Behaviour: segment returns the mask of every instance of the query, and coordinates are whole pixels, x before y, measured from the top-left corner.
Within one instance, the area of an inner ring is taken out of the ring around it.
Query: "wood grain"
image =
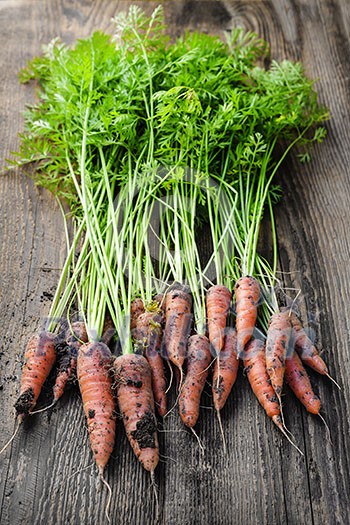
[[[323,349],[332,374],[343,387],[340,393],[327,379],[311,374],[313,384],[324,402],[323,413],[331,429],[333,445],[327,442],[325,429],[321,421],[308,415],[288,391],[284,401],[287,424],[305,453],[304,459],[283,439],[265,416],[241,373],[222,415],[228,450],[224,456],[217,420],[213,412],[209,387],[204,394],[198,433],[206,449],[203,456],[194,437],[183,428],[175,410],[160,427],[160,443],[163,457],[157,473],[160,504],[160,523],[165,525],[302,524],[349,524],[350,459],[349,454],[350,287],[349,270],[350,244],[350,188],[348,170],[350,163],[349,102],[350,10],[348,0],[297,0],[181,1],[169,0],[164,3],[165,16],[174,35],[189,27],[217,33],[237,25],[256,31],[270,42],[272,58],[302,60],[310,77],[319,78],[317,86],[321,101],[329,107],[332,117],[327,126],[328,138],[315,152],[311,163],[302,166],[295,158],[285,164],[280,174],[283,196],[276,216],[283,286],[301,290],[300,303],[305,324],[314,330],[319,346]],[[18,391],[18,380],[25,341],[45,318],[64,258],[65,242],[60,212],[52,197],[16,171],[0,179],[0,262],[1,268],[0,307],[2,339],[0,344],[1,444],[11,435],[14,427],[13,405]],[[33,524],[78,524],[91,525],[103,523],[107,494],[100,484],[92,460],[82,408],[78,394],[74,390],[65,396],[51,415],[45,413],[32,418],[22,429],[10,448],[0,458],[0,523],[4,525]],[[111,0],[1,0],[0,5],[0,52],[2,67],[0,87],[0,158],[5,160],[18,145],[17,134],[23,127],[21,112],[25,104],[33,100],[33,89],[18,85],[17,72],[29,58],[40,52],[41,46],[57,35],[68,44],[98,28],[111,32],[111,18],[131,3]],[[105,476],[114,489],[111,509],[112,524],[142,525],[156,523],[156,510],[149,477],[135,459],[118,420],[116,447]],[[136,2],[150,12],[159,2]]]

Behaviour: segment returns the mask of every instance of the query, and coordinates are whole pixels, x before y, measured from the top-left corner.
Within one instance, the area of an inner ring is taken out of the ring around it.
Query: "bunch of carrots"
[[[171,408],[167,407],[168,375],[177,377],[177,401],[181,419],[192,432],[198,420],[201,395],[211,370],[213,401],[225,444],[220,413],[235,383],[241,361],[254,394],[270,418],[295,446],[286,428],[283,415],[282,397],[285,380],[309,412],[320,416],[321,402],[313,391],[304,365],[329,378],[329,371],[303,327],[293,300],[281,305],[277,298],[277,249],[274,207],[282,195],[274,179],[288,153],[294,148],[305,162],[313,142],[321,142],[326,134],[322,125],[328,111],[318,104],[312,81],[306,78],[301,64],[270,62],[268,67],[262,65],[268,58],[268,45],[253,33],[235,29],[224,39],[191,32],[169,42],[160,7],[150,17],[134,6],[116,18],[114,37],[99,32],[69,48],[56,39],[20,73],[23,83],[35,79],[40,86],[38,103],[27,109],[25,130],[21,137],[21,147],[13,164],[27,169],[36,183],[49,189],[58,200],[66,228],[67,255],[45,326],[28,341],[16,410],[18,431],[22,419],[46,408],[36,409],[42,387],[50,374],[55,373],[52,405],[57,403],[69,382],[77,378],[87,421],[91,447],[101,479],[110,488],[103,475],[114,446],[116,411],[120,412],[130,444],[145,469],[153,476],[159,459],[156,416],[165,417]],[[270,218],[273,261],[267,261],[259,251],[260,226],[265,214]],[[201,238],[205,230],[210,248],[203,259]]]

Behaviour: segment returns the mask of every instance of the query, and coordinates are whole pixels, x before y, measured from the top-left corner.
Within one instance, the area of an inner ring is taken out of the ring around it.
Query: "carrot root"
[[[286,359],[286,379],[291,389],[299,400],[305,407],[307,411],[318,416],[321,406],[320,400],[313,391],[310,380],[306,371],[298,354],[294,350],[293,354]]]
[[[112,495],[112,491],[111,487],[104,477],[104,469],[103,467],[99,467],[99,472],[100,478],[102,482],[106,487],[108,491],[108,498],[105,510],[105,514],[108,522],[110,523],[111,521],[109,514],[109,509],[111,501]]]
[[[323,416],[319,413],[318,412],[317,416],[321,419],[324,424],[326,428],[327,434],[327,439],[332,446],[333,446],[333,442],[332,442],[330,429],[326,421]]]
[[[326,374],[325,374],[337,387],[340,391],[342,390],[340,386],[333,377],[331,377],[328,373]]]
[[[159,450],[156,420],[154,412],[154,401],[151,380],[151,371],[148,363],[145,357],[135,354],[126,354],[116,358],[113,366],[116,383],[117,396],[119,407],[123,420],[127,436],[136,456],[147,471],[154,471],[159,461]]]
[[[184,424],[189,427],[193,427],[196,423],[199,416],[200,400],[206,381],[208,374],[208,366],[211,360],[210,345],[208,338],[205,336],[196,334],[189,337],[187,356],[187,372],[180,392],[179,401],[180,416]]]
[[[192,298],[187,287],[177,284],[172,289],[168,291],[165,298],[166,318],[164,333],[164,340],[167,353],[170,360],[174,365],[178,367],[181,373],[186,355],[186,348],[192,322],[191,305],[192,307]]]
[[[12,435],[5,445],[4,445],[0,451],[0,455],[3,453],[12,442],[15,438],[18,432],[20,427],[23,420],[23,417],[18,416],[15,429]]]
[[[278,416],[274,416],[273,415],[272,420],[274,423],[279,429],[288,441],[301,455],[302,456],[304,456],[304,454],[301,450],[288,435],[285,429],[285,427],[282,423],[282,421],[280,417]]]
[[[110,375],[111,359],[111,353],[108,347],[102,342],[85,343],[79,350],[77,364],[77,369],[78,381],[83,403],[84,411],[87,419],[89,435],[91,447],[99,472],[103,471],[112,453],[114,447],[116,422],[115,411],[115,405],[112,388],[112,379]]]
[[[22,373],[20,388],[20,394],[15,404],[15,408],[18,415],[27,415],[32,411],[35,406],[41,391],[42,387],[48,376],[56,360],[55,339],[55,335],[49,332],[42,332],[32,336],[28,342],[24,356],[25,362]]]
[[[160,354],[162,339],[162,333],[163,315],[158,308],[156,311],[146,311],[138,316],[136,320],[135,336],[136,344],[148,361],[151,370],[152,380],[152,385],[155,402],[158,413],[162,417],[166,414],[167,410],[166,389],[166,381],[163,360]]]
[[[239,365],[239,361],[237,358],[237,340],[236,331],[232,328],[227,328],[225,336],[224,347],[218,355],[213,363],[213,369],[212,390],[214,406],[217,411],[220,411],[224,406],[235,382],[237,378]]]
[[[208,327],[208,331],[210,343],[216,355],[221,351],[224,345],[225,331],[228,313],[232,296],[230,290],[226,287],[222,285],[214,285],[209,288],[206,295],[206,304]]]
[[[285,312],[278,312],[272,315],[270,321],[267,334],[266,347],[266,368],[273,388],[276,393],[276,395],[280,397],[282,392],[284,379],[286,358],[289,350],[292,332],[292,326],[289,317],[288,312],[284,311]]]
[[[237,350],[238,356],[241,357],[246,345],[252,337],[257,317],[257,312],[260,295],[260,286],[257,280],[251,276],[240,277],[235,286],[236,311]]]
[[[226,441],[222,423],[221,414],[220,410],[216,410],[220,432],[222,438],[223,448],[224,453],[226,454],[227,450]]]

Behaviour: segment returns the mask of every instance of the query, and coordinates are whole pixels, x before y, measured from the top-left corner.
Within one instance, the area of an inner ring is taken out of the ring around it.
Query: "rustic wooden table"
[[[287,423],[305,454],[302,458],[277,431],[259,406],[242,374],[222,414],[228,446],[228,454],[223,454],[217,422],[212,411],[209,395],[205,396],[198,431],[206,448],[203,457],[193,436],[184,432],[176,414],[165,421],[160,437],[163,456],[157,474],[160,504],[160,523],[168,525],[203,524],[221,525],[290,524],[349,524],[350,420],[349,372],[350,294],[349,264],[350,250],[350,137],[349,110],[350,0],[293,0],[169,1],[164,2],[165,16],[174,34],[187,27],[216,32],[238,25],[254,30],[270,42],[272,57],[302,60],[309,75],[319,79],[317,86],[321,101],[330,108],[332,118],[327,125],[328,137],[307,166],[290,159],[281,178],[284,196],[277,210],[277,228],[281,267],[285,286],[301,289],[300,304],[304,317],[316,330],[317,340],[329,364],[331,373],[343,387],[341,393],[327,380],[312,374],[312,380],[324,403],[323,413],[330,426],[333,445],[326,441],[326,431],[320,420],[309,415],[288,391],[284,400]],[[2,337],[0,346],[1,444],[10,437],[14,427],[13,405],[17,395],[22,356],[26,340],[47,313],[65,253],[65,244],[60,212],[53,198],[19,172],[0,178],[0,266],[1,270],[0,307]],[[50,416],[44,413],[31,419],[0,458],[1,524],[76,524],[93,525],[103,523],[107,492],[101,489],[92,461],[81,403],[77,391],[70,391]],[[33,88],[18,85],[17,73],[27,60],[41,51],[41,46],[57,35],[69,43],[97,28],[111,31],[111,16],[128,7],[129,2],[109,0],[0,0],[0,46],[1,68],[0,99],[0,158],[5,159],[18,145],[17,133],[23,128],[22,110],[34,97]],[[113,524],[145,525],[155,523],[155,506],[149,478],[133,456],[119,421],[114,455],[108,466],[107,478],[113,488],[111,511]],[[137,2],[150,11],[158,2]]]

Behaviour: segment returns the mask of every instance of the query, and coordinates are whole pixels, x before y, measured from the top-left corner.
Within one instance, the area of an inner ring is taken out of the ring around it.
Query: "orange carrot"
[[[208,374],[208,368],[211,361],[210,343],[207,336],[195,334],[190,337],[188,341],[187,360],[187,372],[179,396],[179,405],[181,418],[185,425],[191,428],[195,425],[199,417],[200,399]]]
[[[304,329],[300,320],[296,314],[287,309],[290,314],[290,319],[292,324],[293,330],[293,334],[295,349],[298,353],[303,362],[308,366],[317,372],[322,375],[329,375],[328,369],[326,364],[323,360],[319,355],[317,349],[307,335]]]
[[[182,369],[186,354],[186,348],[191,326],[192,320],[191,308],[192,304],[192,298],[187,287],[177,284],[172,289],[167,292],[165,301],[166,305],[166,322],[164,332],[164,338],[166,350],[169,358],[174,365],[178,367],[182,377]]]
[[[279,403],[274,390],[270,383],[270,380],[266,370],[265,349],[264,343],[261,340],[255,339],[249,342],[245,349],[243,356],[245,372],[254,393],[267,414],[279,428],[282,423]]]
[[[166,389],[166,381],[163,363],[163,360],[160,354],[161,349],[162,337],[163,314],[159,311],[146,311],[137,318],[135,336],[138,346],[147,360],[151,369],[152,379],[152,388],[158,413],[162,417],[166,414],[167,410]]]
[[[159,304],[159,307],[165,315],[165,298],[164,294],[160,293],[155,296],[154,297],[154,301]]]
[[[116,330],[112,319],[108,311],[105,316],[105,318],[102,332],[101,341],[105,343],[108,346],[116,333]]]
[[[257,280],[251,276],[245,276],[238,280],[235,286],[236,308],[236,320],[237,342],[237,348],[238,356],[241,356],[245,346],[251,338],[253,333],[257,317],[257,311],[260,294],[260,286]]]
[[[18,416],[23,417],[31,412],[35,406],[43,385],[49,374],[56,360],[55,341],[55,335],[49,332],[42,332],[31,337],[27,345],[24,357],[25,361],[22,374],[20,386],[20,394],[15,404],[15,408]]]
[[[237,358],[237,340],[236,331],[232,328],[227,328],[225,336],[224,346],[214,363],[213,367],[212,390],[215,409],[218,413],[223,408],[236,380],[239,366],[239,361]]]
[[[115,409],[115,405],[112,388],[112,379],[110,374],[111,362],[111,353],[108,347],[102,342],[91,342],[81,346],[78,353],[77,368],[78,381],[83,403],[84,411],[87,419],[90,442],[93,453],[101,477],[103,480],[103,473],[114,447],[116,422]]]
[[[285,311],[273,314],[270,320],[267,334],[266,349],[266,364],[267,372],[271,380],[271,384],[280,401],[283,387],[283,382],[285,370],[285,362],[287,354],[289,350],[292,332],[292,327],[288,313]]]
[[[217,356],[224,346],[224,342],[226,322],[232,296],[232,295],[229,289],[222,285],[214,285],[209,288],[206,295],[206,303],[208,327],[209,338],[210,342]]]
[[[84,322],[78,321],[72,324],[71,328],[67,332],[63,350],[58,359],[58,370],[54,386],[53,387],[53,403],[57,402],[63,394],[63,393],[68,381],[74,377],[76,373],[77,359],[78,351],[82,344],[87,342],[88,338]]]
[[[151,371],[148,363],[145,357],[135,354],[126,354],[116,358],[114,362],[114,370],[118,403],[123,420],[127,436],[136,456],[147,471],[154,472],[159,460],[159,448],[156,427],[156,421],[154,411],[154,402],[151,381]]]
[[[133,334],[133,331],[136,327],[137,318],[143,313],[144,313],[145,309],[144,304],[141,298],[137,298],[132,302],[131,307],[131,311],[130,326],[131,334]]]
[[[286,379],[292,391],[309,412],[313,414],[319,415],[321,404],[320,400],[316,394],[314,393],[307,373],[297,353],[294,351],[291,356],[288,356],[286,360]]]

